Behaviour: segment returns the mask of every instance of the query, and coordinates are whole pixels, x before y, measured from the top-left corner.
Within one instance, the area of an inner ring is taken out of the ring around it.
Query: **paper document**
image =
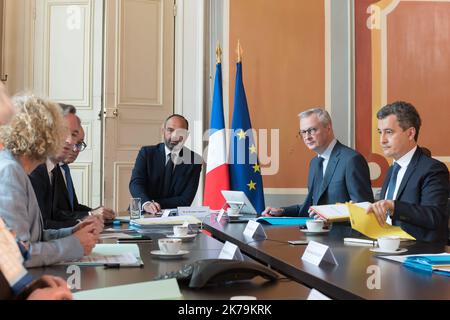
[[[116,255],[94,256],[92,255],[83,257],[83,258],[74,264],[81,265],[90,266],[95,265],[99,265],[101,266],[105,264],[118,264],[121,266],[137,266],[138,259],[131,253],[123,253],[125,254]]]
[[[386,223],[383,227],[379,225],[373,213],[366,214],[366,208],[354,204],[348,203],[347,205],[348,207],[352,229],[356,230],[368,237],[374,239],[385,236],[398,236],[403,239],[414,240],[416,239],[396,225],[392,226]]]
[[[321,217],[331,222],[347,221],[350,219],[350,215],[348,207],[346,203],[341,204],[327,205],[322,205],[310,206],[310,210],[317,214]],[[356,203],[353,205],[366,209],[370,206],[370,202],[363,202],[361,203]]]
[[[108,239],[125,238],[136,238],[128,234],[122,233],[103,233],[105,234],[100,234],[99,239]]]
[[[174,279],[169,279],[165,280],[155,281],[118,286],[77,292],[73,294],[75,300],[158,300],[181,299],[182,297],[177,281]]]
[[[146,218],[138,219],[131,221],[130,224],[134,226],[139,226],[146,227],[144,226],[165,225],[173,225],[184,224],[182,223],[187,222],[190,224],[200,224],[201,222],[198,218],[191,216],[171,216],[167,217],[151,218]]]
[[[140,255],[139,248],[137,244],[97,244],[90,255],[86,256],[81,259],[77,261],[64,262],[63,264],[68,265],[73,264],[83,266],[101,266],[105,264],[118,264],[122,267],[135,267],[143,265]]]
[[[114,219],[116,220],[124,222],[129,222],[130,220],[130,216],[118,216]]]

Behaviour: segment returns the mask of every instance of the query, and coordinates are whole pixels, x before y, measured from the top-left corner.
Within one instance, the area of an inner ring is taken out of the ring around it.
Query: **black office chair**
[[[448,210],[448,227],[449,231],[448,236],[448,244],[450,247],[450,198],[448,198],[447,208]]]

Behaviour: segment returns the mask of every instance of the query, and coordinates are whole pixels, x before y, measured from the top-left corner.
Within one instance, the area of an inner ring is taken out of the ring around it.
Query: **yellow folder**
[[[365,209],[350,203],[347,203],[348,208],[350,216],[350,220],[352,228],[360,232],[369,238],[376,239],[380,237],[389,236],[398,236],[402,239],[413,240],[417,240],[398,226],[392,226],[386,223],[383,227],[379,225],[373,213],[367,214]]]

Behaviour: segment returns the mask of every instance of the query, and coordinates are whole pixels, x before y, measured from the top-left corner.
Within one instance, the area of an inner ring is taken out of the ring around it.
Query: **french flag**
[[[210,131],[209,144],[207,156],[207,171],[205,180],[204,201],[204,205],[209,207],[213,210],[220,210],[226,201],[221,194],[221,190],[230,190],[230,185],[226,136],[223,105],[222,78],[222,69],[220,61],[216,66],[216,73],[212,109]]]

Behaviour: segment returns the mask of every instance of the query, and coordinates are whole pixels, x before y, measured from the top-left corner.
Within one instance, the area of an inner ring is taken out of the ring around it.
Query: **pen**
[[[153,200],[150,201],[155,205],[156,208],[158,208],[157,203]],[[161,210],[159,210],[154,214],[157,214],[161,212]]]
[[[114,269],[112,268],[116,269],[120,268],[120,264],[118,263],[112,263],[108,264],[105,264],[103,265],[105,269]]]
[[[344,242],[349,242],[358,243],[369,244],[373,246],[375,246],[377,245],[377,241],[368,239],[350,238],[344,238]]]

